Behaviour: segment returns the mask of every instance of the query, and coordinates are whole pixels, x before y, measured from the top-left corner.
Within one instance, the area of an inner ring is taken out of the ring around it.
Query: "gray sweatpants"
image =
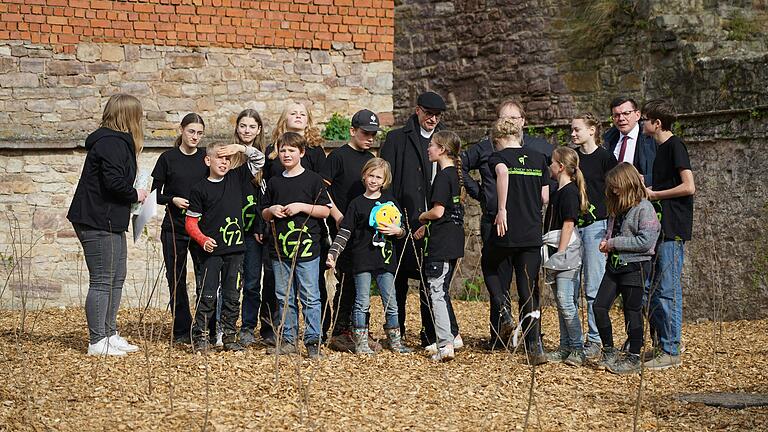
[[[455,261],[449,262],[444,261],[442,262],[431,262],[425,263],[425,273],[429,290],[430,297],[432,304],[432,311],[438,348],[446,346],[448,344],[453,344],[454,338],[451,329],[451,325],[447,301],[450,301],[448,293],[455,263]]]
[[[126,277],[126,270],[127,244],[124,232],[118,233],[98,230],[79,224],[73,224],[76,233],[82,245],[89,274],[89,288],[85,304],[86,317],[88,325],[90,344],[95,343],[102,339],[113,335],[117,333],[116,319],[121,299],[123,283]]]

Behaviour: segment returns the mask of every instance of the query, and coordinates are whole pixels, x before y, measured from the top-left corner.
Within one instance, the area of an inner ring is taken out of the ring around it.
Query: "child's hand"
[[[146,198],[147,198],[148,194],[148,193],[146,190],[142,189],[137,189],[137,202],[143,203]]]
[[[422,212],[419,216],[418,220],[420,221],[418,222],[424,223],[428,222],[428,219],[426,219],[427,212]]]
[[[426,225],[423,225],[417,229],[414,233],[413,235],[414,239],[418,240],[422,239],[425,235],[426,231]]]
[[[262,244],[263,242],[263,235],[261,234],[256,233],[252,235],[254,235],[254,239],[255,239],[257,243]]]
[[[336,263],[333,257],[329,254],[326,261],[326,264],[328,268],[333,269],[335,268]]]
[[[506,209],[500,209],[497,214],[494,224],[496,225],[497,230],[497,234],[499,237],[503,237],[507,231],[508,227],[507,226],[507,215]]]
[[[655,191],[651,190],[653,189],[649,187],[646,187],[646,190],[648,197],[649,200],[654,200],[658,199],[657,195],[656,195]]]
[[[174,205],[181,209],[187,209],[189,206],[189,201],[186,199],[179,197],[173,197],[172,201]]]
[[[403,232],[403,228],[393,224],[383,223],[378,226],[378,229],[382,234],[390,236],[400,236]]]
[[[309,212],[305,212],[306,205],[305,203],[301,203],[295,202],[297,203],[291,203],[284,207],[284,213],[288,216],[292,216],[297,215],[303,212],[307,213]]]
[[[215,240],[209,237],[208,237],[205,243],[204,244],[203,248],[206,252],[211,253],[217,246],[217,244]]]
[[[599,244],[599,251],[603,253],[607,253],[610,252],[609,245],[608,247],[608,243],[606,240],[602,240]]]
[[[245,146],[240,144],[232,144],[217,148],[217,157],[223,157],[230,156],[238,153],[245,152]]]
[[[268,208],[271,214],[275,217],[279,218],[283,218],[287,216],[285,212],[285,207],[281,205],[274,205]]]

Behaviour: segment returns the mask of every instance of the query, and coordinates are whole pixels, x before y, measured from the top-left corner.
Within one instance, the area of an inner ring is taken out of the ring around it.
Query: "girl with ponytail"
[[[557,306],[560,332],[560,342],[559,349],[546,355],[549,362],[564,362],[571,366],[581,366],[585,359],[582,331],[578,310],[578,277],[581,264],[582,244],[576,225],[577,220],[589,207],[584,177],[579,169],[579,157],[575,151],[566,147],[559,147],[554,150],[549,168],[551,177],[558,181],[558,189],[552,196],[545,218],[544,226],[548,229],[543,239],[544,243],[543,250],[546,283],[552,285]]]
[[[173,321],[173,338],[178,343],[189,343],[192,321],[186,279],[187,252],[191,253],[196,275],[198,271],[200,249],[195,246],[190,247],[190,239],[184,227],[185,213],[189,203],[188,199],[192,186],[207,177],[209,171],[204,160],[207,152],[198,148],[205,132],[205,124],[201,116],[195,113],[189,113],[183,117],[179,126],[179,135],[174,142],[174,148],[166,151],[160,155],[152,173],[153,181],[151,190],[157,190],[157,204],[166,206],[166,213],[161,226],[161,241],[170,295],[170,302]],[[211,322],[211,329],[215,330],[215,322]]]
[[[423,263],[433,313],[436,343],[427,347],[427,351],[431,351],[433,361],[446,361],[454,359],[454,345],[460,345],[459,331],[449,294],[449,288],[458,259],[464,256],[464,214],[463,201],[464,189],[459,156],[461,145],[460,139],[455,133],[448,131],[440,131],[433,135],[427,150],[430,162],[437,162],[439,169],[432,184],[431,197],[432,208],[419,216],[419,222],[424,224],[413,234],[416,239],[424,238]]]

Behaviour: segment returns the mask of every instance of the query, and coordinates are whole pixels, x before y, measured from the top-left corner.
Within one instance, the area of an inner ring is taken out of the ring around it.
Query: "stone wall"
[[[207,135],[230,136],[237,113],[247,107],[257,109],[266,121],[268,130],[273,126],[287,102],[293,100],[306,102],[316,120],[325,121],[336,111],[349,116],[363,106],[385,114],[392,112],[392,63],[388,61],[364,62],[363,52],[347,42],[333,42],[330,50],[286,49],[243,49],[210,47],[200,48],[82,43],[77,46],[74,54],[57,53],[51,47],[19,41],[0,42],[0,136],[7,146],[27,145],[49,147],[82,140],[98,123],[106,99],[117,91],[136,95],[142,102],[146,118],[145,127],[148,138],[169,139],[176,136],[179,119],[189,112],[198,112],[207,122]]]
[[[768,258],[764,225],[768,194],[763,190],[766,160],[766,100],[768,21],[765,2],[739,1],[656,0],[634,1],[593,0],[582,2],[537,1],[462,0],[439,2],[411,0],[396,5],[396,39],[394,87],[395,117],[399,124],[411,114],[417,95],[426,88],[444,94],[449,106],[443,122],[472,142],[491,124],[497,103],[510,96],[523,101],[529,121],[539,133],[546,130],[551,142],[567,142],[567,126],[575,112],[590,110],[609,118],[608,101],[621,93],[641,101],[660,96],[672,99],[682,114],[679,125],[690,151],[697,186],[693,242],[688,243],[683,282],[686,318],[752,318],[768,316]],[[470,242],[463,272],[480,276],[476,264],[480,244]],[[477,216],[467,221],[468,239],[477,239]],[[472,203],[467,214],[478,215],[479,209]]]

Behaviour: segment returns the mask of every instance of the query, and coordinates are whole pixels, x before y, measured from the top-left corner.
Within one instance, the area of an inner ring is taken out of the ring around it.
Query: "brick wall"
[[[0,5],[0,40],[19,40],[52,45],[58,52],[75,53],[77,43],[86,42],[148,45],[213,46],[239,48],[262,47],[315,49],[329,50],[334,42],[351,42],[356,49],[362,50],[365,61],[392,60],[394,49],[394,2],[390,0],[282,0],[260,1],[218,0],[155,0],[119,1],[97,0],[4,0]]]

